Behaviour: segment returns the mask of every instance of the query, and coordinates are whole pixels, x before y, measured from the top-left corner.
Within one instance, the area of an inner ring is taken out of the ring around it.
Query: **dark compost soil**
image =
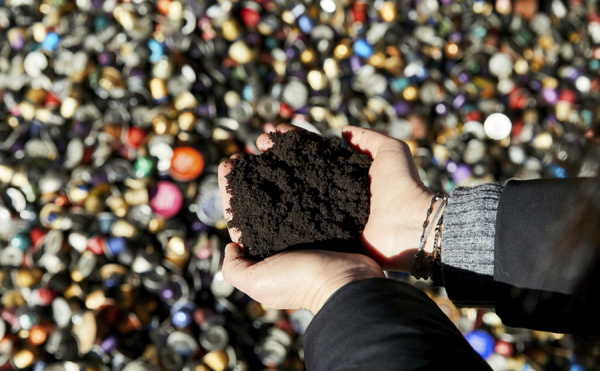
[[[347,147],[342,148],[340,138],[327,139],[311,133],[303,134],[288,130],[285,134],[269,134],[274,146],[263,154],[238,157],[233,162],[233,168],[227,177],[231,196],[230,208],[233,217],[228,225],[241,231],[241,242],[250,258],[264,258],[287,248],[317,248],[336,251],[361,252],[359,237],[367,221],[370,206],[369,180],[368,173],[372,159]]]

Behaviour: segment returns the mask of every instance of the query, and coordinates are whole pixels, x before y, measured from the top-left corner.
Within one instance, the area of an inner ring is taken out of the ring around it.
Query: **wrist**
[[[417,248],[411,265],[410,274],[417,279],[423,278],[426,280],[432,276],[433,270],[433,266],[430,261],[429,257],[432,253],[438,255],[434,251],[438,245],[439,236],[441,225],[443,218],[443,210],[448,200],[447,196],[438,193],[432,196],[426,209],[425,218],[421,225],[421,229],[418,248]]]
[[[439,220],[442,216],[445,210],[445,206],[441,209],[437,216],[435,215],[437,210],[442,206],[443,200],[444,199],[440,199],[435,202],[432,206],[432,212],[428,219],[428,228],[431,224],[432,227],[429,233],[429,235],[425,235],[426,242],[424,248],[426,255],[432,253],[434,249],[434,242],[435,227]],[[431,206],[431,197],[429,203]],[[425,215],[422,220],[425,221]],[[423,232],[421,228],[421,233]]]
[[[424,222],[427,221],[427,226],[437,223],[443,213],[443,209],[436,217],[435,214],[441,205],[443,201],[442,199],[435,201],[433,206],[431,201],[435,194],[427,189],[416,201],[412,213],[410,223],[410,239],[409,237],[410,244],[409,248],[418,248],[421,241],[421,237],[424,233],[423,226]],[[424,236],[426,241],[424,249],[427,252],[433,252],[433,238],[430,238],[433,233],[433,227],[429,234]],[[427,216],[427,211],[431,208],[432,210],[431,214]]]
[[[315,315],[319,312],[333,294],[346,285],[352,282],[370,278],[385,278],[385,274],[381,270],[375,271],[342,275],[332,279],[325,285],[324,284],[312,299],[310,304],[304,307],[309,310]]]

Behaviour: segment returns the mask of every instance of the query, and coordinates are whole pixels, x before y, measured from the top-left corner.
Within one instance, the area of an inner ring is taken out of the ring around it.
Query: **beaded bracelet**
[[[431,204],[427,211],[426,219],[423,224],[423,232],[420,240],[420,244],[417,252],[415,255],[415,259],[409,273],[417,279],[423,278],[425,280],[429,278],[426,273],[423,266],[424,248],[427,237],[430,233],[433,226],[434,225],[429,223],[429,216],[432,214],[434,203],[441,199],[443,200],[441,204],[434,215],[433,220],[435,220],[448,201],[448,196],[438,192],[432,197]],[[438,221],[436,228],[436,235],[434,243],[434,247],[436,247],[440,233],[441,224],[443,223],[443,215]]]

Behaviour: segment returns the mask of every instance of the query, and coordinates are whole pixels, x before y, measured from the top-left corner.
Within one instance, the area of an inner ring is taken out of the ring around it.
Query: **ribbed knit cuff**
[[[444,213],[444,222],[442,232],[442,268],[446,290],[451,301],[458,307],[471,307],[494,308],[494,289],[493,285],[495,230],[497,209],[503,186],[494,182],[482,185],[471,187],[458,187],[450,194],[448,204]]]

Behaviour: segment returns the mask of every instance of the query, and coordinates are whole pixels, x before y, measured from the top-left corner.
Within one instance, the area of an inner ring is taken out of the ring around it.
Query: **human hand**
[[[371,277],[385,277],[379,265],[366,255],[314,250],[284,251],[260,261],[249,260],[239,255],[237,249],[244,250],[239,242],[240,234],[237,229],[228,229],[234,243],[227,244],[222,270],[225,280],[257,301],[278,309],[307,309],[316,314],[330,296],[341,287],[350,282]],[[227,175],[232,169],[234,156],[219,166],[218,177],[224,212],[228,222],[232,218],[229,207],[231,196],[227,190]]]
[[[358,152],[368,155],[373,161],[369,171],[371,196],[369,218],[361,236],[362,243],[368,255],[374,259],[383,269],[408,272],[412,265],[420,240],[423,222],[433,194],[420,180],[408,146],[403,142],[368,129],[350,126],[345,126],[342,131],[345,142]],[[257,140],[258,149],[265,151],[274,145],[267,134],[263,134]],[[303,129],[287,124],[281,124],[275,129],[279,132],[294,130],[303,133]],[[429,238],[426,250],[431,250],[433,238]],[[230,231],[234,242],[238,236],[235,231]],[[430,223],[436,222],[430,219]]]
[[[275,309],[307,309],[316,314],[332,294],[345,285],[356,280],[385,276],[380,267],[370,258],[364,255],[317,250],[284,251],[260,261],[246,259],[238,255],[237,250],[239,245],[231,243],[226,246],[225,256],[222,270],[225,280],[255,300]]]

